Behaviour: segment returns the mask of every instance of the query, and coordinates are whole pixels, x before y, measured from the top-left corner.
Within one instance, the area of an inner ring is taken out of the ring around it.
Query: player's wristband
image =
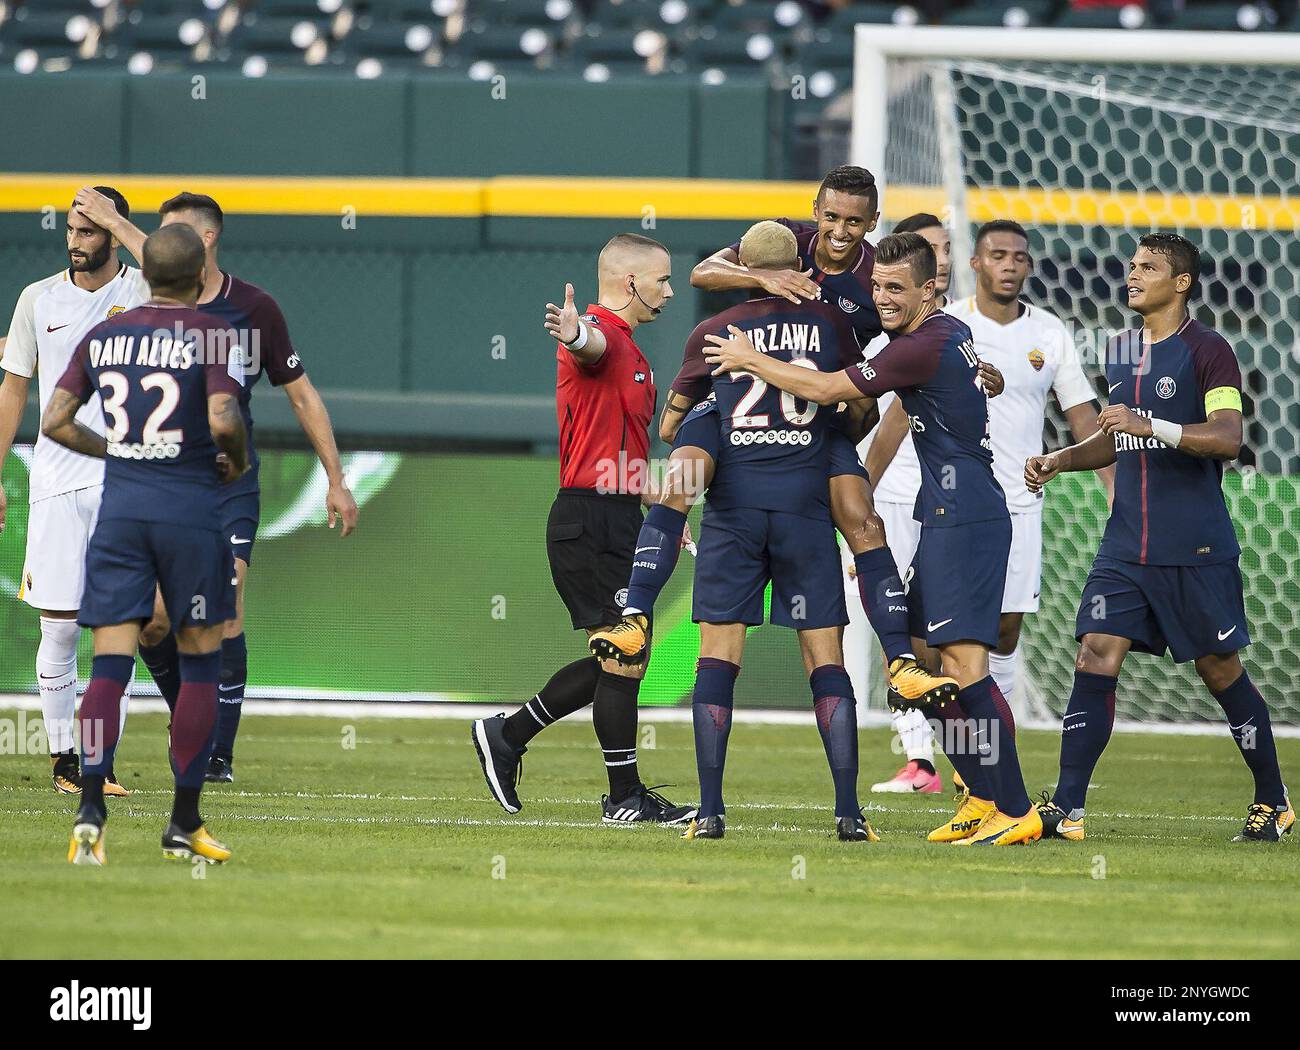
[[[1183,430],[1183,426],[1164,419],[1152,418],[1151,423],[1153,436],[1162,443],[1172,448],[1177,448],[1180,444]]]
[[[587,326],[580,320],[578,326],[578,334],[573,341],[564,345],[572,352],[576,352],[582,350],[588,341],[589,333]]]

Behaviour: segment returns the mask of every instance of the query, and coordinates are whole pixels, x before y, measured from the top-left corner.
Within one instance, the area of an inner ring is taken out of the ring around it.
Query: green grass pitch
[[[1300,928],[1284,919],[1300,864],[1300,840],[1269,846],[1231,843],[1250,800],[1248,777],[1229,738],[1117,734],[1093,779],[1088,841],[975,851],[926,844],[922,835],[948,813],[948,796],[863,796],[882,843],[840,844],[831,833],[829,778],[814,727],[736,724],[730,743],[728,838],[719,842],[684,843],[672,828],[603,828],[596,804],[603,786],[598,752],[588,723],[555,726],[534,742],[525,761],[524,813],[507,818],[487,796],[464,722],[364,718],[246,716],[236,764],[237,782],[204,793],[207,824],[236,853],[230,865],[200,871],[161,859],[158,839],[171,804],[162,715],[134,715],[119,753],[118,774],[137,794],[111,805],[105,869],[73,868],[64,859],[74,800],[52,793],[44,757],[5,755],[0,769],[0,957],[126,958],[139,957],[946,957],[1294,957],[1300,950]],[[642,771],[676,800],[695,795],[690,725],[654,724],[654,749],[642,744]],[[1054,778],[1058,741],[1054,733],[1025,731],[1019,744],[1029,783],[1038,789]],[[862,731],[863,784],[893,772],[888,730]],[[1300,769],[1300,740],[1279,741],[1284,768]]]

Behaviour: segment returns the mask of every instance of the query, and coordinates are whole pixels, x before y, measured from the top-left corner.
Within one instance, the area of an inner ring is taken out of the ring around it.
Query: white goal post
[[[1104,340],[1134,323],[1119,294],[1136,237],[1156,229],[1183,233],[1203,249],[1202,280],[1191,311],[1232,343],[1242,367],[1246,398],[1246,450],[1225,475],[1225,492],[1243,544],[1242,566],[1253,644],[1242,656],[1280,724],[1300,725],[1300,235],[1300,38],[1298,34],[922,27],[856,26],[851,161],[873,171],[882,190],[883,231],[906,214],[924,211],[941,216],[953,232],[952,299],[974,291],[968,260],[975,229],[990,218],[1015,218],[1029,231],[1036,267],[1025,292],[1028,300],[1057,314],[1073,332],[1089,375],[1099,380]],[[1069,693],[1074,651],[1074,613],[1108,511],[1102,491],[1091,475],[1069,475],[1053,483],[1044,507],[1044,573],[1040,613],[1027,619],[1020,646],[1030,712],[1059,716]],[[1143,656],[1127,661],[1118,706],[1120,717],[1151,722],[1216,721],[1221,713],[1189,666]],[[1059,416],[1052,416],[1045,437],[1050,448],[1066,437]]]

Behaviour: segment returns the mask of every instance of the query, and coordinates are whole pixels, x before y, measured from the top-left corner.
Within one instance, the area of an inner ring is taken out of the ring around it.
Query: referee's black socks
[[[619,675],[600,669],[593,704],[593,717],[595,732],[603,752],[610,789],[610,799],[617,801],[628,798],[640,785],[636,754],[636,737],[638,720],[637,703],[641,683],[639,679]]]
[[[542,729],[593,702],[600,672],[599,663],[593,655],[573,662],[557,671],[540,691],[517,712],[505,719],[503,734],[507,743],[517,749],[523,748]]]

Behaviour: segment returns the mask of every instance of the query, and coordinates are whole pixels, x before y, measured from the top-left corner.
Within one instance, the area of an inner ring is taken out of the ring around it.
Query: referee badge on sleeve
[[[647,377],[645,371],[638,371],[634,373],[633,380],[639,384],[644,384]]]

